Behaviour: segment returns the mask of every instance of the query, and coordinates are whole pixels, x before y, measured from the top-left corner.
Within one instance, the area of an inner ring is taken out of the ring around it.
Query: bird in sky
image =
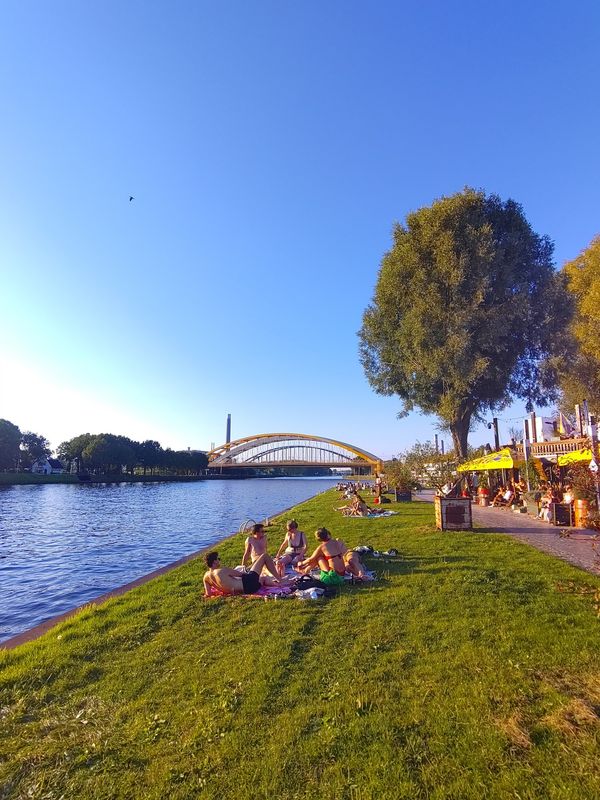
[[[129,196],[129,202],[133,201],[135,199],[134,196]]]

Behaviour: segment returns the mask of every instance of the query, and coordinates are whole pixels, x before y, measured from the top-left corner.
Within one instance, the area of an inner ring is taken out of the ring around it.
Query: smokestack
[[[230,412],[227,416],[226,435],[226,444],[229,444],[231,441],[231,415]]]

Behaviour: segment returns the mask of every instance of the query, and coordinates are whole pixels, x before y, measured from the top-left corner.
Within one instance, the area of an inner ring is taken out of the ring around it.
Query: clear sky
[[[469,185],[521,201],[533,228],[555,240],[557,266],[576,255],[599,232],[600,6],[595,0],[486,3],[424,0],[367,3],[348,0],[227,0],[223,2],[128,0],[2,0],[0,16],[0,416],[48,437],[53,445],[82,432],[109,432],[159,440],[163,446],[204,448],[224,442],[226,413],[232,412],[234,437],[273,431],[312,433],[340,439],[387,457],[435,433],[435,420],[415,414],[397,421],[400,400],[374,395],[362,374],[356,335],[394,225],[410,211]],[[473,445],[492,439],[486,428],[471,434]],[[502,421],[521,415],[521,405],[498,414]],[[501,437],[507,438],[508,422],[501,421]]]

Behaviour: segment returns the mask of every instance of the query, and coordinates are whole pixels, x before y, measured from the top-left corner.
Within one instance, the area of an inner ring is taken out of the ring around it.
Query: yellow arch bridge
[[[226,443],[208,452],[209,468],[261,468],[295,466],[312,466],[336,468],[369,469],[371,473],[383,471],[383,461],[376,456],[358,447],[329,438],[295,433],[273,433],[254,435]]]

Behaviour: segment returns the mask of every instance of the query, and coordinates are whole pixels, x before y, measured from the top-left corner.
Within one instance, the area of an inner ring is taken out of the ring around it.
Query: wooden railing
[[[530,449],[531,455],[538,457],[567,454],[590,446],[589,440],[583,436],[578,438],[568,439],[557,441],[530,443]],[[520,456],[523,456],[523,448],[522,444],[517,444],[515,449]]]

